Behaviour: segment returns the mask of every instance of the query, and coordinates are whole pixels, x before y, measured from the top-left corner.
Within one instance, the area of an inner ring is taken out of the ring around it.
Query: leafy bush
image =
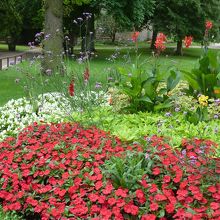
[[[121,75],[122,80],[119,86],[123,94],[125,94],[129,97],[130,105],[126,108],[129,112],[146,111],[156,111],[169,108],[172,106],[172,98],[169,94],[176,86],[180,79],[180,73],[177,71],[171,70],[166,73],[162,72],[156,67],[150,72],[145,70],[142,65],[138,65],[138,60],[130,69],[124,68],[119,67],[118,70]],[[161,87],[161,83],[163,83],[166,82],[165,87]]]
[[[189,87],[187,91],[187,94],[194,96],[201,94],[211,97],[216,98],[218,98],[219,94],[219,93],[214,90],[220,90],[220,54],[216,54],[211,52],[207,52],[209,53],[206,53],[199,59],[197,67],[195,68],[190,72],[183,71],[185,80],[189,83]]]
[[[182,111],[174,112],[155,113],[147,112],[141,112],[134,114],[115,114],[111,109],[107,108],[100,108],[96,111],[94,111],[89,114],[85,113],[81,115],[73,112],[73,118],[77,121],[79,121],[85,125],[90,125],[94,124],[100,128],[106,131],[110,131],[110,133],[119,137],[120,139],[131,142],[138,141],[142,137],[146,135],[151,136],[157,134],[163,136],[170,137],[170,141],[174,146],[178,146],[181,142],[181,138],[190,138],[195,137],[203,139],[210,139],[220,144],[220,138],[218,134],[220,129],[219,119],[210,120],[208,124],[205,122],[201,122],[196,125],[192,124],[185,120],[185,110],[183,107]]]

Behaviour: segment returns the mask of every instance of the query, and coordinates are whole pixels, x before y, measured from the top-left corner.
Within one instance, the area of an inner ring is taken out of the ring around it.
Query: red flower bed
[[[102,166],[106,160],[111,160],[111,157],[122,157],[123,161],[126,155],[125,150],[136,152],[143,152],[142,148],[136,145],[132,146],[124,146],[119,139],[110,137],[107,133],[95,128],[83,129],[80,125],[64,123],[62,124],[41,125],[33,124],[20,133],[17,139],[8,138],[0,144],[0,197],[4,210],[15,210],[23,213],[27,216],[33,214],[44,220],[49,219],[91,219],[95,220],[116,219],[140,219],[145,220],[158,218],[163,219],[220,219],[220,201],[219,164],[207,157],[213,143],[196,140],[192,142],[183,142],[184,149],[180,151],[174,151],[161,138],[152,137],[148,145],[148,151],[144,159],[153,162],[151,168],[141,178],[136,189],[115,188],[114,183],[103,175]]]

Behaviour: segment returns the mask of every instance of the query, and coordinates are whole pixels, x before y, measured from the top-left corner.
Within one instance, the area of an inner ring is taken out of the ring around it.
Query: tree
[[[33,41],[35,37],[35,34],[41,31],[42,31],[43,27],[44,16],[43,5],[43,0],[19,0],[18,2],[17,0],[17,5],[20,16],[21,14],[22,22],[21,32],[20,36],[19,43],[26,44]]]
[[[11,51],[15,51],[16,47],[16,44],[18,40],[21,30],[22,19],[18,11],[16,0],[2,0],[0,3],[0,13],[1,25],[0,36],[6,38],[8,45],[9,50]]]
[[[45,14],[44,31],[43,50],[43,54],[44,58],[42,61],[42,69],[43,73],[51,74],[52,73],[58,72],[62,72],[63,40],[63,0],[45,0],[44,6]]]
[[[218,21],[219,19],[219,6],[220,2],[216,0],[212,0],[211,3],[204,0],[157,0],[156,7],[152,19],[153,28],[154,32],[151,47],[152,49],[154,46],[155,38],[157,31],[162,31],[169,35],[169,36],[173,36],[177,43],[177,47],[176,52],[177,56],[182,54],[182,39],[187,35],[192,35],[195,40],[202,40],[203,38],[205,20],[212,17],[213,20]],[[211,13],[212,11],[216,11],[217,8],[218,13]]]
[[[126,0],[102,0],[102,7],[106,9],[109,14],[112,15],[115,20],[121,26],[127,27],[133,29],[131,28],[139,29],[145,24],[146,18],[150,17],[153,13],[154,8],[155,4],[155,0],[132,0],[134,1]]]

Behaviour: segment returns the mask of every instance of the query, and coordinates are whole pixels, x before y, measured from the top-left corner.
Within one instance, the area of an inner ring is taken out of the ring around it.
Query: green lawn
[[[92,59],[90,63],[91,69],[91,75],[92,87],[97,82],[105,82],[110,67],[112,71],[118,66],[130,66],[135,60],[135,52],[132,46],[125,47],[121,46],[112,46],[108,45],[98,44],[96,47],[96,56]],[[39,64],[30,66],[29,62],[25,62],[15,67],[12,67],[7,70],[0,71],[0,106],[5,104],[9,100],[13,98],[16,99],[25,95],[24,91],[23,86],[28,83],[33,83],[31,82],[25,82],[26,76],[25,78],[26,73],[35,73],[39,79],[39,72],[40,66]],[[183,56],[174,56],[173,54],[174,48],[169,48],[157,59],[160,66],[161,71],[167,71],[167,69],[173,67],[177,67],[178,69],[189,70],[195,65],[195,61],[198,59],[202,52],[202,50],[198,48],[191,48],[183,50],[184,54]],[[140,62],[144,62],[146,69],[151,69],[154,62],[154,59],[148,45],[142,43],[138,53],[141,54]],[[85,67],[84,64],[79,64],[75,60],[71,59],[66,62],[69,73],[83,73]],[[49,85],[45,87],[38,88],[37,94],[46,91],[56,90],[54,86]],[[118,52],[117,57],[114,61],[107,60],[117,51]],[[16,79],[20,79],[20,83],[15,83]],[[23,73],[17,69],[18,67],[24,71]],[[214,50],[212,51],[218,52],[218,50]],[[44,76],[43,80],[46,80]]]
[[[28,46],[21,45],[17,45],[16,47],[16,51],[19,52],[26,51],[30,49]],[[3,51],[7,52],[6,51],[8,52],[8,45],[6,44],[0,44],[0,52]]]

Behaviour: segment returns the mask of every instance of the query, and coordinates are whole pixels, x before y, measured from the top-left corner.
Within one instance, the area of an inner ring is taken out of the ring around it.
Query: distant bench
[[[4,56],[0,56],[0,70],[8,68],[10,66],[15,65],[22,62],[26,56],[26,53],[19,53],[21,54],[12,55]]]

